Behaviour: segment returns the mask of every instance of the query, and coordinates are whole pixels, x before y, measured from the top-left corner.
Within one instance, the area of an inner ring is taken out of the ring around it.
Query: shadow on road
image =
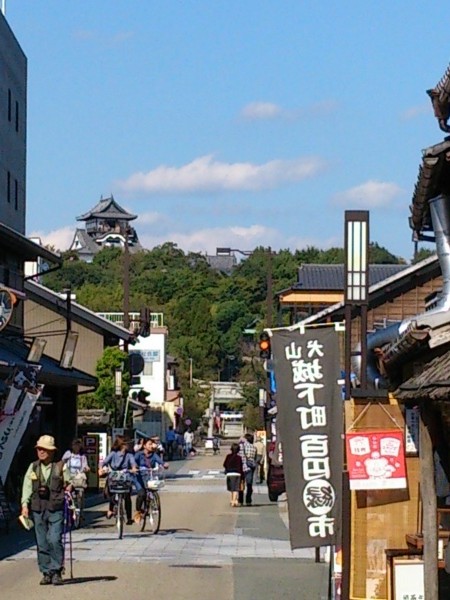
[[[94,576],[90,577],[75,577],[68,579],[64,579],[64,585],[80,584],[85,583],[89,583],[99,581],[103,582],[108,581],[113,581],[117,580],[117,576]]]
[[[158,535],[169,535],[179,533],[183,533],[185,532],[190,533],[194,530],[191,529],[183,528],[174,528],[170,529],[160,529],[158,533]]]

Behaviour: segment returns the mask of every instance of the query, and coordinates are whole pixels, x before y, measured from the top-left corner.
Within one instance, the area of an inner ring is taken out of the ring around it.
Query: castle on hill
[[[100,201],[86,213],[78,217],[76,221],[85,222],[85,227],[76,229],[70,249],[86,262],[91,262],[96,254],[106,247],[123,248],[127,245],[130,252],[134,253],[143,250],[135,230],[129,223],[136,219],[137,215],[129,213],[119,205],[112,196],[105,199],[101,197]]]

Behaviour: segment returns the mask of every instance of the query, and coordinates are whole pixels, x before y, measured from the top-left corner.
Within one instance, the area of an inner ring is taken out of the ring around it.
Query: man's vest
[[[33,471],[36,476],[32,481],[31,510],[35,512],[42,512],[46,510],[53,511],[63,510],[64,504],[64,489],[63,466],[62,461],[55,463],[51,463],[51,470],[49,479],[46,482],[41,471],[41,466],[40,461],[33,462]],[[43,499],[39,497],[38,490],[40,486],[48,486],[50,493],[48,499]]]

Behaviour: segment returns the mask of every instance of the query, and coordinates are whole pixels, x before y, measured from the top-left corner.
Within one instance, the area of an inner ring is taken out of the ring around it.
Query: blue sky
[[[118,202],[140,216],[134,224],[145,248],[173,240],[183,249],[213,253],[218,245],[250,250],[261,243],[274,249],[343,246],[344,209],[370,209],[371,239],[409,260],[414,252],[408,222],[409,208],[423,149],[442,140],[425,90],[436,85],[449,63],[447,2],[374,1],[360,0],[331,1],[267,0],[224,1],[82,0],[75,2],[56,0],[7,0],[6,17],[28,58],[28,120],[27,231],[64,250],[70,243],[78,216],[112,193]]]

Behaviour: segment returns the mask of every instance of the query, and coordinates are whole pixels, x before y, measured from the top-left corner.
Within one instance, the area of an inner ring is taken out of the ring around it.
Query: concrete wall
[[[4,16],[0,12],[0,221],[23,234],[25,233],[26,193],[26,124],[27,102],[27,59],[8,24]]]

